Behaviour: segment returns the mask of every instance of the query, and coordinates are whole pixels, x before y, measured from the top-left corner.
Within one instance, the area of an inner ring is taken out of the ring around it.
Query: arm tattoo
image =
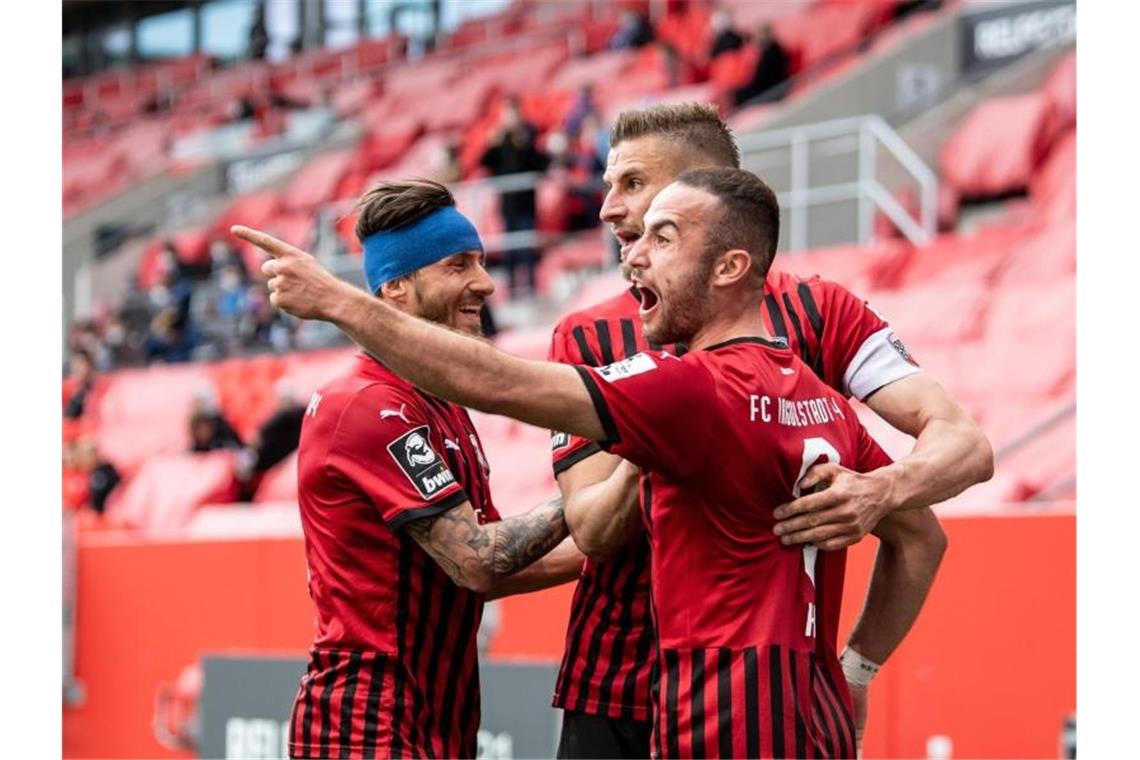
[[[514,573],[543,556],[558,544],[568,533],[564,518],[563,500],[560,496],[534,508],[528,513],[501,521],[496,527],[491,569],[493,579]]]
[[[537,506],[526,514],[486,525],[480,525],[470,509],[452,509],[442,514],[409,522],[405,529],[416,542],[431,555],[442,570],[458,585],[471,588],[480,576],[493,580],[519,570],[545,554],[567,535],[561,497]]]

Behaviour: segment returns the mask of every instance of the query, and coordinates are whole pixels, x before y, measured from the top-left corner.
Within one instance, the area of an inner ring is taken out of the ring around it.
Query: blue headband
[[[460,252],[483,251],[483,246],[478,234],[471,222],[453,206],[445,206],[410,224],[393,230],[378,231],[363,240],[363,265],[368,288],[375,294],[384,283],[412,273],[423,267]]]

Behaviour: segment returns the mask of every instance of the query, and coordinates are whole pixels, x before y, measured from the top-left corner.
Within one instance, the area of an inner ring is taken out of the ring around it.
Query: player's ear
[[[378,295],[398,306],[404,306],[408,305],[412,290],[410,277],[404,276],[390,281],[383,284],[379,290]]]
[[[749,253],[742,249],[732,249],[721,254],[716,263],[713,270],[713,284],[720,286],[731,286],[748,278],[752,268],[752,259]]]

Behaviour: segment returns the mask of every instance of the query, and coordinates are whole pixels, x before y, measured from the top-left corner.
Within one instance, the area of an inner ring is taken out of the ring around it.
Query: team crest
[[[894,332],[890,332],[887,337],[889,343],[903,359],[914,366],[918,366],[917,363],[911,355],[901,340]]]
[[[428,426],[422,425],[402,435],[388,444],[387,449],[402,471],[423,498],[428,499],[456,481],[453,474],[435,451],[430,443]]]

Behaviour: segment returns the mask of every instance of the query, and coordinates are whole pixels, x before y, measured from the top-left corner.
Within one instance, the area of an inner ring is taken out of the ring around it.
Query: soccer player
[[[845,288],[826,280],[769,272],[760,316],[769,332],[785,341],[820,378],[841,394],[859,398],[896,427],[919,438],[913,453],[893,465],[862,474],[828,463],[810,469],[803,496],[775,512],[788,518],[775,529],[790,542],[837,550],[862,538],[890,511],[941,501],[992,475],[992,452],[981,430],[935,381],[922,372],[885,322]],[[618,474],[612,484],[603,485],[621,459],[587,439],[556,433],[553,438],[554,471],[567,506],[566,518],[576,542],[589,555],[572,602],[565,650],[553,703],[564,710],[559,757],[644,757],[648,753],[653,630],[649,603],[648,544],[632,511],[622,511],[616,520],[609,501],[622,498],[622,479],[636,478],[635,467]],[[622,271],[629,279],[629,251],[644,229],[644,214],[656,194],[686,169],[739,166],[740,158],[730,130],[711,105],[690,103],[623,111],[613,126],[605,180],[609,187],[601,215],[621,244]],[[861,735],[866,715],[866,673],[877,668],[898,645],[918,613],[944,549],[944,537],[935,523],[919,521],[917,525],[894,523],[883,530],[870,593],[846,655]],[[681,355],[683,346],[650,344],[643,335],[636,289],[632,288],[607,301],[567,316],[554,329],[549,359],[576,364],[605,365],[657,347]],[[826,490],[807,496],[811,487],[831,483]]]
[[[822,383],[784,343],[772,340],[760,317],[764,281],[778,238],[778,209],[771,191],[755,176],[732,168],[687,172],[653,201],[638,248],[631,252],[646,338],[659,343],[683,343],[691,349],[682,357],[655,351],[597,369],[524,360],[412,319],[360,293],[323,270],[311,256],[259,232],[239,228],[234,231],[276,257],[265,265],[274,304],[300,317],[330,320],[412,383],[459,403],[595,440],[642,468],[643,521],[651,541],[651,596],[657,617],[659,686],[653,698],[656,755],[851,756],[856,753],[854,721],[834,649],[838,587],[834,563],[817,564],[817,548],[783,545],[773,533],[773,509],[799,493],[803,474],[820,458],[865,472],[890,462],[863,430],[845,399]],[[910,520],[935,520],[929,508],[902,513]]]
[[[292,757],[475,757],[479,715],[476,637],[486,596],[530,590],[573,580],[580,567],[580,556],[571,544],[541,559],[567,535],[560,502],[547,503],[522,516],[501,520],[489,492],[487,463],[466,409],[414,388],[371,355],[360,354],[351,370],[314,393],[304,416],[299,447],[299,498],[311,595],[317,610],[316,635],[292,711],[289,750]],[[483,266],[482,246],[472,224],[455,209],[450,191],[434,182],[384,183],[361,198],[356,234],[363,243],[365,276],[374,298],[408,314],[472,336],[480,335],[480,308],[494,286]]]

